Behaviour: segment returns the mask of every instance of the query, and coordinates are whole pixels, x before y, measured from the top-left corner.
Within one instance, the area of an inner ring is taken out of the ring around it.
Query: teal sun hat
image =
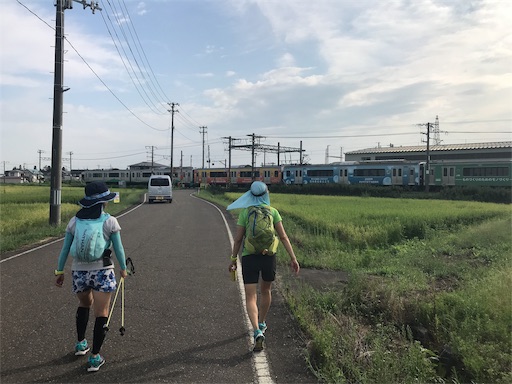
[[[260,181],[256,181],[251,184],[250,190],[245,193],[226,208],[230,210],[260,205],[270,205],[270,200],[267,185]]]

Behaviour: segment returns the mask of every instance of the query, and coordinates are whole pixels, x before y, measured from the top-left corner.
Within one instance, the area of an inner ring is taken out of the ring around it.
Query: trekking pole
[[[125,287],[123,283],[122,286],[122,294],[121,301],[122,299],[121,306],[121,326],[119,330],[122,337],[123,336],[124,336],[125,331],[124,324],[124,317],[125,299]],[[124,277],[123,280],[124,282]]]
[[[121,276],[114,298],[107,321],[104,327],[105,332],[109,331],[109,326],[110,322],[116,302],[120,289],[121,291],[121,326],[119,330],[121,335],[124,336],[126,330],[124,326],[124,319],[125,297],[125,279]],[[126,261],[127,268],[126,269],[128,275],[132,275],[136,272],[131,258],[127,258]]]
[[[121,277],[120,281],[117,288],[109,315],[107,321],[107,322],[104,327],[106,332],[107,330],[108,332],[110,322],[113,312],[116,302],[120,289],[121,291],[122,286],[124,287],[124,278]],[[124,303],[124,289],[123,290],[123,301]],[[122,304],[123,307],[123,303]]]

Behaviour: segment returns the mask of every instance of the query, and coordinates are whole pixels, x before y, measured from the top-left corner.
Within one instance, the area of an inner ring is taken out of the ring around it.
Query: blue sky
[[[239,140],[236,144],[246,144],[250,134],[261,136],[260,144],[299,148],[301,143],[309,163],[325,163],[327,150],[332,162],[343,152],[379,146],[422,145],[424,128],[416,125],[434,121],[438,115],[442,144],[512,141],[512,41],[510,23],[511,1],[423,0],[408,1],[282,0],[111,0],[98,2],[102,10],[94,13],[75,2],[73,8],[65,11],[65,46],[64,86],[70,88],[64,95],[63,134],[63,165],[68,168],[70,156],[73,168],[122,167],[151,159],[151,146],[155,162],[170,164],[171,120],[169,102],[180,103],[174,116],[174,165],[201,167],[204,155],[219,167],[228,158],[226,136]],[[0,106],[2,167],[38,166],[41,152],[41,166],[50,165],[53,112],[53,86],[55,6],[53,0],[0,0],[1,84]],[[232,151],[232,165],[250,164],[250,151]],[[278,161],[276,155],[259,153],[255,163]],[[281,155],[281,162],[298,162],[299,154]],[[207,127],[203,147],[202,125]]]

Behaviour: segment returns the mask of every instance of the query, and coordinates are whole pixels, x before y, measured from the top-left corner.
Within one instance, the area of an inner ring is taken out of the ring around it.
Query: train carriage
[[[429,184],[439,186],[506,186],[510,187],[512,183],[511,170],[512,161],[495,161],[491,160],[485,161],[481,160],[477,162],[458,162],[454,161],[450,162],[435,162],[430,165],[431,170],[430,175]]]
[[[203,168],[194,170],[194,182],[199,185],[204,185],[202,184],[225,186],[229,184],[233,186],[245,186],[249,185],[256,180],[265,182],[267,185],[278,184],[282,183],[282,174],[281,167],[275,166],[255,167],[254,169],[250,166],[241,166],[232,168],[229,170],[226,168]]]
[[[392,185],[419,185],[421,178],[421,172],[422,168],[421,163],[410,163],[398,160],[399,161],[388,161],[350,162],[346,162],[318,165],[290,165],[284,167],[283,176],[283,180],[285,184],[318,184],[322,183],[355,184]]]

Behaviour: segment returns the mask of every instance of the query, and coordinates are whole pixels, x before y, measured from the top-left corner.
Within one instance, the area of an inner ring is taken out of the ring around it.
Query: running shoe
[[[254,331],[254,344],[253,351],[258,352],[258,351],[262,351],[264,347],[263,348],[263,343],[265,339],[265,337],[260,329],[258,329]]]
[[[264,332],[268,329],[267,328],[266,322],[262,322],[258,324],[259,328],[260,329],[262,333],[266,333]]]
[[[83,341],[79,342],[76,343],[75,348],[75,355],[78,356],[82,356],[86,354],[90,349],[88,346],[87,340],[85,338]]]
[[[88,359],[88,366],[87,371],[90,372],[95,372],[99,370],[101,366],[105,363],[105,359],[101,356],[99,354],[95,356],[97,357],[90,356]]]

